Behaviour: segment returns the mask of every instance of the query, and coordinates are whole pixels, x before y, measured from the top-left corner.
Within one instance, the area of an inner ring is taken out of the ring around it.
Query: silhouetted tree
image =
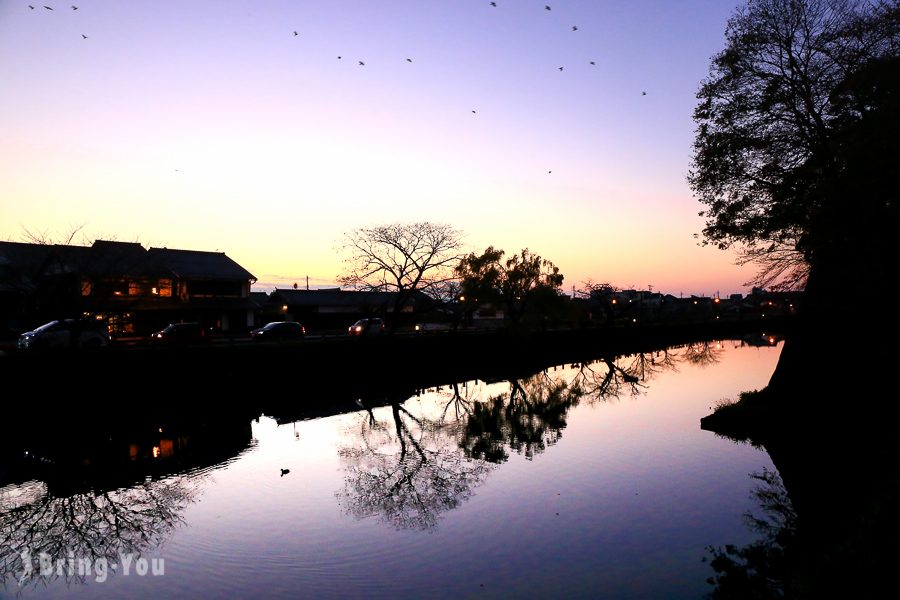
[[[403,224],[398,223],[354,230],[346,233],[342,249],[348,253],[343,274],[337,278],[342,285],[365,291],[387,291],[396,293],[393,309],[394,315],[399,315],[417,291],[437,298],[445,289],[445,284],[453,278],[453,270],[461,255],[461,232],[448,225],[425,222]]]
[[[858,268],[868,268],[865,258],[885,249],[869,242],[896,219],[897,185],[871,184],[865,175],[876,174],[876,182],[883,182],[898,157],[896,132],[897,58],[900,47],[900,9],[896,0],[755,0],[733,14],[726,31],[726,48],[713,58],[709,77],[701,85],[694,117],[698,125],[689,182],[706,209],[705,241],[724,248],[736,244],[744,247],[744,259],[760,263],[763,268],[755,282],[803,285],[808,275],[836,270],[852,256]],[[862,168],[875,155],[877,167]],[[878,130],[875,124],[887,125],[889,130]]]
[[[475,307],[482,304],[489,304],[503,306],[511,320],[516,324],[531,307],[545,313],[553,311],[561,300],[560,290],[564,277],[552,262],[525,249],[503,261],[504,251],[489,246],[481,255],[471,254],[460,260],[455,272],[461,280],[461,291],[467,306]]]

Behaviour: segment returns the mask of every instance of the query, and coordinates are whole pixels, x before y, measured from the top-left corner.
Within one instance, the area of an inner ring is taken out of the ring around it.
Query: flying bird
[[[647,92],[646,91],[642,91],[642,96],[646,96],[647,94]]]
[[[365,64],[362,60],[358,61],[359,66],[365,66]]]
[[[36,8],[32,5],[28,5],[28,7],[32,10],[33,10]]]
[[[545,10],[549,11],[551,10],[551,6],[549,5],[545,5]]]
[[[572,28],[572,30],[573,32],[578,30],[578,27],[573,25]]]
[[[81,34],[83,39],[88,39],[88,36],[84,35],[86,34]]]
[[[337,56],[337,59],[340,59],[338,60],[342,59],[342,56]]]
[[[561,65],[558,69],[560,70],[558,71],[563,71],[564,69],[563,65],[562,67]]]
[[[299,34],[297,31],[293,31],[293,35],[296,36],[300,35]]]
[[[413,62],[411,58],[406,58],[406,61],[410,63],[412,63]]]
[[[473,113],[471,114],[477,114],[475,110],[470,111]]]
[[[497,3],[493,1],[489,3],[491,4],[490,5],[494,7],[497,7]]]
[[[287,474],[291,472],[290,471],[289,469],[280,469],[281,475],[282,477]]]
[[[78,7],[74,5],[71,5],[71,9],[74,10],[78,10]]]
[[[595,61],[589,61],[591,62],[588,64],[593,65],[597,64],[595,62]]]
[[[54,10],[53,8],[45,5],[43,7],[48,10]]]

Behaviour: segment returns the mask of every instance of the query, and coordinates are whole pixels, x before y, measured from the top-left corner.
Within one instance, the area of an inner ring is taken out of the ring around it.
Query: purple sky
[[[693,135],[694,95],[714,53],[722,49],[725,23],[737,4],[725,0],[551,2],[523,0],[472,0],[340,1],[86,1],[29,8],[27,2],[0,0],[0,216],[0,239],[21,239],[24,227],[57,235],[81,223],[88,237],[140,241],[146,245],[225,251],[267,284],[330,284],[341,269],[340,238],[350,228],[399,221],[427,220],[448,223],[464,231],[470,251],[493,245],[514,253],[525,246],[555,262],[566,275],[565,289],[589,279],[687,294],[741,291],[752,270],[734,267],[732,254],[697,246],[701,208],[685,183]]]

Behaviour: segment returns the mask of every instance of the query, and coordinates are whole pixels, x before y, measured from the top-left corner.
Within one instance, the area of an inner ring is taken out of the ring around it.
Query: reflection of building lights
[[[773,337],[769,337],[769,342],[772,344],[776,343],[775,342],[775,338]]]
[[[160,447],[155,445],[152,449],[152,454],[154,458],[158,458],[160,454]]]
[[[161,428],[158,428],[159,433],[162,433],[163,431],[164,430],[160,427]]]
[[[716,348],[718,349],[722,349],[723,346],[722,346],[721,342],[719,342],[716,344]]]
[[[637,322],[637,318],[633,318],[632,321],[634,323],[636,323]]]
[[[288,304],[287,306],[286,304],[282,306],[282,310],[285,312],[289,311],[288,310]]]
[[[466,296],[462,295],[459,298],[460,303],[465,301],[465,297]]]
[[[721,298],[717,297],[714,299],[714,303],[720,303],[720,299]]]
[[[616,299],[612,299],[611,303],[613,304],[617,304],[617,300]]]
[[[156,295],[158,295],[158,288],[156,287],[152,287],[151,290],[151,294]]]

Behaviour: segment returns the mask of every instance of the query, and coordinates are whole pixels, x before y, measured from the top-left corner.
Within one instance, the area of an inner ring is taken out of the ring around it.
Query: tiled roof
[[[150,248],[147,252],[153,261],[166,267],[177,277],[192,279],[227,280],[257,280],[252,274],[222,252],[210,252],[161,248]]]

